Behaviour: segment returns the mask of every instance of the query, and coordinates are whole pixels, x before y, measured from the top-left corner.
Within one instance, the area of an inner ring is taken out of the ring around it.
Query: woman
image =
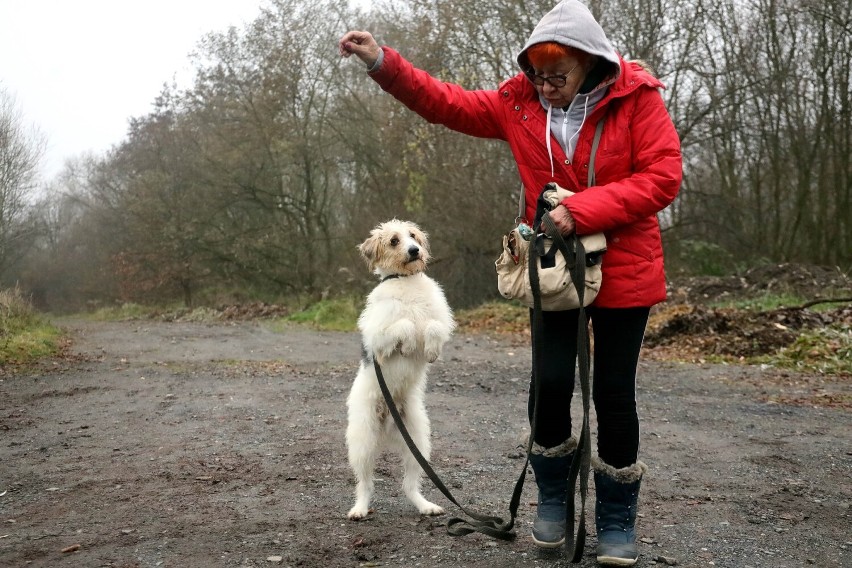
[[[638,358],[650,307],[666,298],[660,230],[656,215],[673,201],[680,187],[682,165],[679,139],[658,90],[663,85],[640,64],[625,61],[618,55],[588,9],[577,0],[564,0],[543,17],[516,59],[522,72],[492,90],[468,91],[457,85],[441,82],[413,66],[391,47],[380,47],[369,32],[349,31],[338,42],[341,56],[357,55],[379,86],[427,120],[473,136],[506,140],[512,150],[525,190],[526,216],[533,219],[538,193],[551,180],[576,193],[559,204],[550,215],[563,235],[606,232],[608,249],[602,262],[603,282],[594,304],[588,309],[595,339],[593,400],[598,421],[597,456],[593,461],[596,495],[597,560],[600,564],[630,566],[638,559],[634,531],[639,484],[647,467],[638,459],[639,425],[635,399]],[[577,310],[544,313],[544,328],[533,337],[544,353],[537,360],[541,397],[531,462],[540,493],[533,529],[533,542],[544,548],[560,547],[564,541],[568,470],[577,441],[571,434],[570,411],[576,355]],[[596,186],[588,187],[588,166],[595,127],[599,120],[605,120],[596,159]],[[530,389],[530,416],[535,395],[533,380]]]

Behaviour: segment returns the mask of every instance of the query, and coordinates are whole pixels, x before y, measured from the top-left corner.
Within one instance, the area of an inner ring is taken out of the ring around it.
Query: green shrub
[[[361,308],[361,302],[353,298],[337,298],[316,302],[304,310],[294,313],[287,317],[285,321],[309,325],[317,329],[333,331],[353,331],[357,329],[357,321]]]
[[[852,375],[852,330],[844,326],[834,326],[825,328],[809,330],[801,333],[791,346],[784,348],[772,355],[766,356],[755,362],[761,362],[780,367],[832,375]]]
[[[117,321],[137,319],[145,319],[149,317],[152,309],[143,305],[132,303],[125,303],[119,306],[104,307],[100,308],[88,315],[89,318],[96,321]]]
[[[56,353],[59,349],[60,330],[46,322],[37,314],[28,300],[22,296],[18,289],[0,290],[0,364],[19,363],[28,363],[42,357]]]

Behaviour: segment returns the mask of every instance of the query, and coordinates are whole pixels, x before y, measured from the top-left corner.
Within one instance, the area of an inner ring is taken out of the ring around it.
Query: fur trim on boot
[[[542,455],[546,457],[556,457],[570,455],[575,451],[578,445],[578,439],[572,435],[563,443],[550,448],[545,448],[537,443],[534,442],[531,450],[531,455]]]
[[[648,469],[647,465],[642,462],[637,460],[637,462],[629,466],[619,469],[617,469],[605,463],[596,455],[591,458],[591,465],[594,471],[604,474],[616,481],[620,483],[631,483],[640,480],[647,473]]]

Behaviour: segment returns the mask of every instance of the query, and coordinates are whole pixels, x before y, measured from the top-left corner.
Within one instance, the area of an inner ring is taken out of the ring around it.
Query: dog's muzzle
[[[415,246],[411,246],[408,250],[409,262],[414,261],[420,259],[420,251],[419,247]]]

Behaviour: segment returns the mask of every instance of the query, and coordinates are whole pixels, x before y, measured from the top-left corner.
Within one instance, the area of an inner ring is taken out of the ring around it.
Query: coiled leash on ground
[[[379,364],[374,356],[373,361],[377,379],[390,413],[403,438],[412,454],[433,483],[443,494],[472,520],[456,517],[450,518],[447,523],[448,533],[454,536],[463,536],[476,531],[501,540],[513,540],[516,535],[512,530],[520,500],[521,493],[526,472],[526,465],[516,485],[510,506],[511,517],[508,522],[499,517],[481,514],[470,510],[459,503],[439,477],[419,450],[409,434],[389,391]]]
[[[572,281],[577,290],[580,303],[578,322],[578,356],[583,404],[583,423],[577,449],[569,471],[567,508],[566,539],[573,563],[581,561],[586,536],[585,521],[585,508],[590,462],[589,403],[590,397],[589,379],[590,359],[590,347],[585,309],[582,307],[585,287],[585,252],[582,244],[575,234],[571,237],[576,251],[571,251],[547,213],[542,216],[542,223],[567,260],[571,270]],[[538,385],[540,373],[535,373],[535,402],[530,434],[526,451],[526,459],[510,500],[509,509],[510,517],[507,521],[500,517],[481,514],[470,510],[459,503],[439,477],[414,443],[393,400],[378,362],[374,356],[373,361],[378,382],[389,411],[410,451],[434,485],[469,518],[453,517],[447,521],[447,532],[455,537],[477,532],[502,540],[512,540],[517,536],[513,531],[534,439],[538,408],[538,400],[541,390]],[[534,291],[533,325],[536,330],[541,328],[541,308],[536,256],[545,253],[542,246],[538,246],[530,259],[530,281]],[[580,483],[581,512],[579,525],[575,539],[574,530],[575,519],[574,496],[578,479]],[[533,369],[536,363],[536,344],[533,338]]]

